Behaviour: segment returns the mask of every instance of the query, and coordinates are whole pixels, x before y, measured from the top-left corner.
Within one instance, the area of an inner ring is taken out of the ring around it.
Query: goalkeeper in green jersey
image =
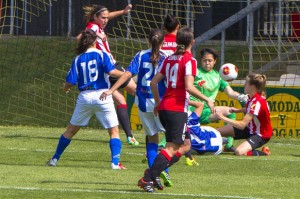
[[[200,51],[201,57],[201,63],[202,67],[197,67],[197,74],[194,81],[194,86],[203,94],[213,101],[215,101],[217,95],[219,91],[224,92],[229,97],[233,99],[237,100],[241,102],[247,102],[248,96],[244,94],[239,93],[233,90],[229,84],[229,83],[222,79],[221,78],[218,71],[214,70],[214,66],[216,63],[218,55],[214,49],[206,48]],[[212,123],[219,121],[219,119],[215,113],[212,113],[208,105],[204,101],[204,107],[199,121],[201,125]],[[227,117],[231,119],[236,119],[235,113],[230,113],[230,107],[224,106],[215,107],[220,111]],[[225,146],[225,150],[232,151],[233,147],[232,144],[233,138],[230,138],[229,143]],[[189,105],[189,112],[194,112],[195,107]],[[200,101],[196,98],[191,95],[190,100],[195,101]]]

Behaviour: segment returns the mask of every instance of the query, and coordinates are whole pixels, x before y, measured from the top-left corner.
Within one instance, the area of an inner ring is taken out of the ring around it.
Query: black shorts
[[[115,77],[109,76],[109,80],[111,85],[111,87],[116,83],[119,78],[120,77]],[[116,68],[117,70],[125,72],[125,69],[119,64],[117,63],[113,66],[115,66],[115,70]],[[122,88],[126,87],[129,83],[131,79],[128,80],[119,87]]]
[[[162,124],[165,129],[166,133],[166,140],[167,142],[171,142],[182,145],[184,142],[184,141],[186,138],[187,128],[186,130],[187,117],[187,113],[183,112],[178,112],[170,111],[162,110],[164,111],[159,111],[159,118]]]
[[[247,127],[243,130],[241,130],[237,128],[233,127],[234,129],[234,135],[235,133],[234,139],[246,139],[249,144],[251,145],[252,149],[253,150],[262,146],[268,142],[270,140],[268,139],[264,139],[260,136],[255,134],[250,134],[250,132],[248,128]]]

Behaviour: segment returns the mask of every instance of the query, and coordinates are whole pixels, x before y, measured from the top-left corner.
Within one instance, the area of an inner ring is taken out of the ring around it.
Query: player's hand
[[[99,99],[102,100],[106,100],[106,98],[107,96],[112,95],[112,91],[110,90],[106,90],[108,91],[104,91],[100,96]]]
[[[210,101],[207,101],[207,105],[210,107],[211,111],[211,113],[214,113],[214,102],[212,100],[208,100]]]
[[[124,9],[123,12],[124,10],[124,14],[128,14],[128,12],[130,12],[132,8],[132,4],[128,4]]]
[[[98,36],[104,43],[107,39],[106,35],[103,33],[99,33]]]
[[[237,109],[234,107],[230,107],[229,112],[232,113],[236,113],[238,109]]]
[[[237,96],[237,100],[240,102],[246,103],[249,98],[250,97],[246,94],[240,94]]]
[[[66,94],[68,94],[70,92],[71,88],[70,87],[65,84],[67,83],[63,83],[63,89]]]
[[[214,108],[214,113],[218,118],[219,119],[221,120],[224,115],[223,115],[222,111],[220,111],[216,108],[215,110]]]
[[[157,118],[158,112],[158,104],[156,104],[153,110],[154,117],[155,115]]]

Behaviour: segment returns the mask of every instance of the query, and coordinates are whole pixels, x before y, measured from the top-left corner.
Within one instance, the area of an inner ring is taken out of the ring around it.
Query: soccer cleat
[[[195,159],[194,157],[192,160],[187,157],[185,160],[185,163],[187,166],[191,166],[196,165],[194,166],[199,166],[199,164]]]
[[[127,137],[127,143],[130,145],[138,146],[139,144],[139,142],[133,137]]]
[[[266,154],[266,156],[272,155],[271,154],[271,153],[268,147],[265,146],[262,148],[262,152]]]
[[[233,146],[232,146],[228,148],[224,147],[224,152],[235,152],[236,148]]]
[[[146,181],[142,178],[138,180],[138,186],[144,190],[144,191],[149,192],[155,192],[154,188],[154,184],[153,181],[148,182]]]
[[[158,145],[159,148],[165,148],[166,144],[166,140],[165,135],[164,137],[160,142]]]
[[[233,146],[233,137],[228,137],[227,140],[227,145],[226,143],[225,148],[229,149],[229,148]]]
[[[171,181],[171,179],[169,175],[166,171],[162,171],[160,175],[160,178],[162,178],[164,182],[164,185],[167,187],[172,187],[173,185]]]
[[[123,170],[128,169],[122,165],[123,164],[119,162],[118,165],[116,165],[113,163],[111,163],[111,166],[113,170]]]
[[[55,157],[54,159],[50,159],[46,164],[46,166],[52,166],[53,167],[57,166],[57,163],[58,161]]]
[[[159,190],[163,190],[164,188],[161,182],[159,177],[156,177],[155,181],[154,182],[154,186]]]

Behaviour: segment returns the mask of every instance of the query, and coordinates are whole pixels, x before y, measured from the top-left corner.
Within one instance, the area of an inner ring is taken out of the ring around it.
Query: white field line
[[[64,192],[68,192],[97,193],[107,193],[120,194],[124,194],[133,195],[131,194],[140,195],[148,194],[150,193],[131,191],[114,191],[95,189],[97,190],[89,189],[51,189],[47,188],[31,187],[24,187],[4,186],[0,186],[0,189],[22,190],[39,191],[53,191],[58,192],[56,191]],[[198,194],[187,194],[163,193],[151,193],[156,195],[175,196],[186,196],[200,198],[230,198],[249,199],[257,199],[259,198],[249,197],[238,196],[228,195],[218,195]]]

